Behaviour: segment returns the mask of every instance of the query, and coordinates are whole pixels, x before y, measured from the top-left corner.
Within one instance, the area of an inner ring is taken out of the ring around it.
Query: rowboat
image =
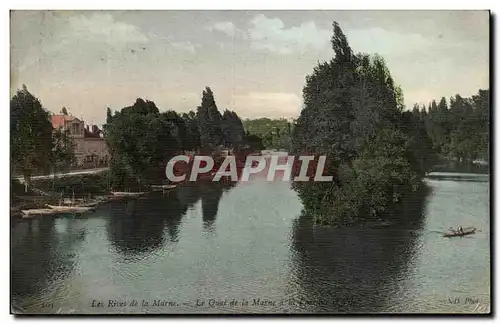
[[[464,236],[468,235],[473,234],[475,233],[477,229],[473,227],[467,227],[469,228],[464,228],[462,232],[454,231],[449,231],[444,233],[444,237],[449,237]]]
[[[111,192],[112,195],[119,197],[136,197],[146,194],[143,192]]]

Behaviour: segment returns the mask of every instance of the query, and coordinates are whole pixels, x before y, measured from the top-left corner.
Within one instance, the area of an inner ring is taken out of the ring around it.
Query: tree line
[[[165,167],[172,156],[186,152],[191,152],[201,154],[216,154],[223,149],[228,149],[238,152],[245,150],[261,149],[261,141],[259,137],[245,133],[241,118],[234,111],[226,110],[221,114],[217,106],[212,90],[207,86],[202,95],[201,105],[197,107],[196,111],[180,114],[172,110],[160,112],[154,102],[138,98],[133,105],[114,112],[108,108],[106,123],[104,127],[104,135],[110,155],[110,187],[130,188],[161,181],[165,178]]]
[[[196,110],[181,114],[172,110],[161,112],[153,101],[138,98],[134,104],[113,113],[109,107],[107,111],[106,123],[104,127],[104,136],[110,155],[110,171],[107,176],[110,187],[135,186],[163,179],[165,175],[165,165],[173,155],[188,152],[203,154],[213,154],[222,149],[229,149],[238,152],[263,149],[261,138],[244,131],[242,120],[234,111],[226,110],[221,114],[217,107],[212,90],[208,86],[203,92],[201,104]],[[11,134],[10,143],[11,165],[11,176],[19,173],[23,175],[27,188],[32,186],[31,178],[34,173],[64,171],[70,168],[75,161],[74,144],[67,130],[53,128],[51,121],[51,113],[43,107],[41,101],[28,91],[25,85],[12,98],[10,103],[11,113]],[[67,110],[64,106],[60,113],[67,115]]]
[[[258,118],[256,119],[247,119],[243,120],[243,124],[246,131],[250,134],[257,136],[262,139],[262,146],[267,149],[289,150],[291,143],[291,132],[294,125],[294,120],[290,121],[284,118],[273,119],[267,118]]]
[[[478,93],[468,98],[464,98],[457,94],[448,100],[443,96],[438,104],[434,99],[429,103],[427,107],[415,104],[412,110],[414,117],[424,123],[428,135],[432,141],[434,149],[439,155],[443,159],[456,161],[460,163],[469,164],[477,160],[482,160],[489,161],[489,125],[490,95],[489,90],[479,90]]]

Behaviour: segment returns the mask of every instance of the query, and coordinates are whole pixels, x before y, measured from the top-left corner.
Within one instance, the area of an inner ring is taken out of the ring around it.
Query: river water
[[[288,182],[269,182],[260,178],[230,186],[210,183],[180,187],[165,195],[159,193],[142,200],[112,203],[100,206],[95,213],[55,218],[49,217],[26,221],[11,221],[11,288],[13,304],[24,313],[275,313],[377,313],[381,312],[426,313],[456,313],[489,312],[490,296],[490,239],[489,178],[482,176],[447,176],[426,178],[429,193],[413,205],[401,211],[401,217],[416,219],[405,226],[382,228],[335,229],[314,227],[301,216],[302,204]],[[478,227],[482,231],[465,238],[443,238],[442,231],[458,225]]]

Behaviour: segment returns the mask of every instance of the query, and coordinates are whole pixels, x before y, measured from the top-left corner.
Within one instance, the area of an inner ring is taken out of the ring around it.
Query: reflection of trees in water
[[[155,197],[148,199],[121,201],[114,202],[110,204],[110,215],[108,219],[107,229],[110,242],[118,251],[128,255],[134,255],[153,251],[163,246],[165,239],[165,230],[167,230],[169,241],[176,241],[178,234],[178,226],[185,210],[180,207],[174,196],[166,196],[161,198]]]
[[[196,204],[198,200],[202,199],[203,219],[204,224],[214,224],[219,202],[223,191],[235,186],[235,183],[209,183],[188,183],[166,194],[154,194],[144,199],[114,202],[110,204],[110,215],[108,219],[108,236],[111,243],[119,252],[131,255],[150,252],[160,248],[167,242],[177,242],[179,237],[179,227],[183,217],[190,206]]]
[[[233,188],[236,184],[236,182],[209,182],[201,185],[201,189],[202,193],[201,197],[202,207],[202,213],[203,225],[205,229],[210,230],[214,230],[215,221],[217,216],[220,200],[222,196],[223,192],[228,191]]]
[[[387,228],[342,228],[338,229],[312,226],[310,220],[303,216],[296,220],[293,231],[293,243],[295,271],[291,282],[299,287],[299,298],[316,304],[304,307],[306,311],[323,312],[371,312],[390,311],[391,300],[405,297],[395,295],[401,293],[399,286],[405,278],[415,254],[418,232],[422,227],[426,190],[406,197],[399,208],[393,209],[390,213],[395,225]]]
[[[14,302],[17,297],[35,297],[43,292],[45,295],[47,287],[54,287],[56,283],[61,281],[68,277],[74,269],[75,248],[85,239],[85,231],[78,227],[78,221],[73,219],[56,219],[52,217],[46,216],[35,220],[25,221],[13,224],[11,231],[11,285]],[[56,222],[60,225],[66,225],[63,231],[56,230]]]

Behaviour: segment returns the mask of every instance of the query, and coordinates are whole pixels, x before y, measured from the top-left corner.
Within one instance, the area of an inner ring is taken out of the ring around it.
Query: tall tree
[[[237,114],[233,111],[225,110],[222,116],[222,127],[225,146],[229,148],[237,149],[243,144],[244,136],[244,129],[243,124],[241,120]]]
[[[106,119],[106,123],[110,123],[113,115],[110,107],[107,107]]]
[[[200,130],[198,120],[195,112],[193,110],[188,113],[184,113],[182,116],[186,126],[186,137],[184,143],[184,149],[191,151],[196,150],[201,147]]]
[[[201,104],[197,109],[197,118],[199,123],[201,144],[203,151],[211,151],[218,146],[223,144],[223,133],[221,123],[222,117],[217,107],[212,90],[208,87],[202,92],[202,100]]]
[[[16,93],[10,102],[11,116],[11,139],[10,143],[11,149],[11,163],[16,170],[20,170],[24,177],[26,188],[31,187],[31,176],[35,170],[46,171],[50,170],[53,145],[52,138],[52,125],[49,119],[50,115],[43,107],[39,99],[30,93],[24,84],[23,88]]]

